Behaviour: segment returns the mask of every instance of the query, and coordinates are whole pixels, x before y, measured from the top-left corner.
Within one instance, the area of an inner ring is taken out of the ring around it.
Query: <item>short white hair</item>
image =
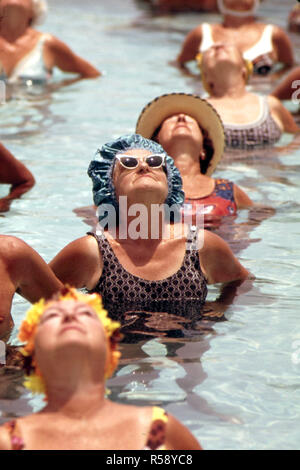
[[[33,16],[32,25],[38,25],[42,23],[45,19],[48,9],[47,3],[46,0],[32,0],[33,10]]]

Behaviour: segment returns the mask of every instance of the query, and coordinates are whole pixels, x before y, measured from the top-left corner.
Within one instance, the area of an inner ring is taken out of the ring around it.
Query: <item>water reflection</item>
[[[32,87],[25,87],[7,86],[7,92],[6,103],[1,107],[2,115],[2,119],[0,135],[1,140],[6,140],[34,136],[45,133],[49,133],[49,130],[55,125],[65,122],[65,118],[54,113],[51,108],[53,101],[52,93],[54,90],[50,85],[40,86],[36,85]]]
[[[24,416],[24,414],[29,414],[31,410],[26,400],[22,396],[24,391],[23,384],[24,376],[22,366],[23,361],[17,347],[11,346],[7,346],[6,351],[6,366],[0,364],[0,426],[13,417]]]
[[[19,85],[21,84],[7,84],[5,88],[5,103],[1,104],[2,118],[0,136],[0,140],[4,139],[35,136],[39,134],[48,133],[54,125],[60,125],[66,122],[66,118],[53,112],[52,106],[55,101],[54,93],[78,82],[83,79],[80,77],[70,77],[44,84],[34,83]]]
[[[215,323],[227,321],[227,311],[237,296],[252,289],[252,281],[230,283],[222,286],[219,297],[214,301],[208,301],[197,309],[194,303],[189,304],[189,312],[183,309],[182,304],[174,306],[174,311],[162,312],[128,311],[124,312],[124,320],[122,330],[124,337],[122,344],[122,357],[118,373],[109,383],[113,399],[118,399],[126,403],[133,401],[143,405],[157,404],[170,405],[174,403],[187,403],[199,415],[204,414],[214,416],[223,421],[232,421],[233,417],[218,413],[194,390],[206,380],[207,374],[203,368],[202,357],[210,347],[210,342],[217,334],[214,328]]]

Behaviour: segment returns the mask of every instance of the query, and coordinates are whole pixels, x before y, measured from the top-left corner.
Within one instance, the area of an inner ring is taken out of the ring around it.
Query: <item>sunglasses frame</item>
[[[153,154],[142,157],[142,158],[134,156],[135,155],[119,154],[121,155],[117,155],[114,157],[118,160],[122,167],[128,170],[132,170],[136,169],[139,165],[140,160],[141,161],[146,162],[149,167],[149,168],[158,169],[165,166],[166,156],[163,154]],[[136,160],[137,164],[133,167],[127,167],[121,160],[122,157],[132,158]],[[156,156],[161,157],[162,160],[160,165],[158,166],[152,166],[148,164],[147,159],[148,159],[152,157],[158,157]]]

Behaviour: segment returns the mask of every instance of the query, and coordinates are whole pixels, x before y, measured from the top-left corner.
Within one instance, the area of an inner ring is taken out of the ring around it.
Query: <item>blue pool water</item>
[[[274,209],[273,213],[250,214],[242,210],[237,219],[226,224],[222,232],[243,263],[257,277],[252,286],[246,284],[229,304],[225,313],[226,321],[204,320],[180,339],[154,336],[122,346],[123,359],[116,375],[109,383],[112,398],[134,404],[160,404],[188,426],[206,449],[299,449],[300,381],[300,249],[299,245],[300,149],[294,148],[280,153],[274,150],[261,154],[224,159],[215,174],[232,180],[243,188],[255,202]],[[34,173],[37,183],[33,189],[13,204],[10,211],[0,216],[1,232],[22,238],[34,248],[49,262],[64,245],[87,232],[88,226],[74,213],[73,209],[91,204],[91,185],[85,171],[98,146],[119,135],[133,132],[136,120],[143,106],[157,95],[175,91],[193,92],[202,90],[198,81],[184,76],[170,64],[177,54],[186,33],[201,21],[216,21],[217,15],[184,14],[151,18],[132,0],[70,2],[49,0],[49,15],[42,29],[56,35],[105,73],[97,80],[82,81],[56,91],[35,88],[26,92],[13,90],[11,99],[1,106],[1,141]],[[19,378],[12,375],[13,380],[0,381],[0,423],[14,416],[20,416],[42,407],[42,398],[30,396],[21,386]],[[285,27],[287,15],[295,1],[264,0],[261,10],[262,19]],[[12,311],[17,328],[29,303],[15,295]],[[208,300],[215,300],[219,291],[219,286],[210,286]],[[292,35],[298,61],[300,37]],[[268,90],[268,83],[261,81],[256,86],[262,91]],[[290,136],[284,136],[281,144],[289,144]],[[63,76],[58,71],[54,76],[57,83]],[[7,188],[1,186],[0,195],[5,193]]]

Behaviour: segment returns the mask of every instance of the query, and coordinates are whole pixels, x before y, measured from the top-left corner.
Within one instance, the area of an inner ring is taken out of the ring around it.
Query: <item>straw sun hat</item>
[[[183,113],[192,117],[198,122],[199,126],[207,132],[208,136],[212,143],[213,147],[213,155],[209,163],[206,175],[210,176],[215,169],[223,154],[225,142],[223,125],[221,119],[215,109],[205,100],[196,95],[181,93],[171,93],[162,95],[156,98],[147,104],[142,111],[138,119],[136,127],[136,133],[141,135],[146,138],[151,139],[153,135],[166,118],[176,114]]]

